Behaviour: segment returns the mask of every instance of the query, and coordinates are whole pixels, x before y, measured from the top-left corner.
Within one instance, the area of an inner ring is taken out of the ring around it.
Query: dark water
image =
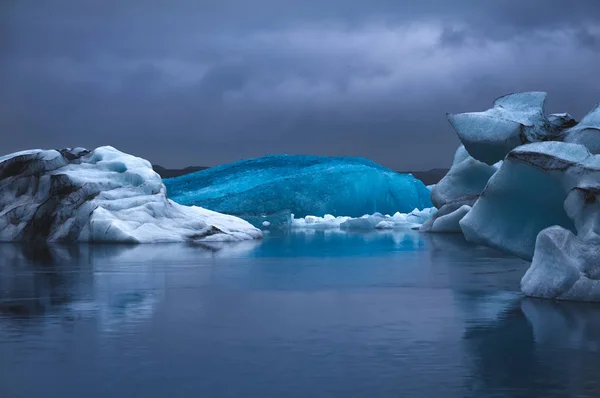
[[[408,233],[337,234],[305,233],[268,237],[262,242],[216,247],[172,245],[142,246],[81,246],[37,248],[0,244],[0,397],[419,397],[599,397],[600,389],[600,306],[546,302],[522,298],[517,285],[528,264],[484,248],[474,248],[455,236],[433,236]]]

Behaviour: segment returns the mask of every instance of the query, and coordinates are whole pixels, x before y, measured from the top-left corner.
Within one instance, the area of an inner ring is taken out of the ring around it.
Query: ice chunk
[[[559,142],[543,142],[521,146],[511,151],[497,173],[492,177],[481,196],[472,209],[460,222],[463,232],[468,240],[506,251],[528,260],[532,259],[537,235],[542,230],[553,225],[557,225],[571,231],[575,231],[575,225],[564,209],[564,202],[568,194],[574,187],[587,181],[600,181],[600,157],[593,157],[584,146]]]
[[[465,204],[456,203],[452,204],[448,204],[444,206],[429,220],[420,227],[421,232],[451,233],[461,233],[462,231],[459,224],[460,220],[471,210],[471,206]]]
[[[491,165],[503,159],[514,148],[523,144],[546,140],[557,134],[557,130],[544,115],[545,92],[525,92],[506,95],[497,99],[494,103],[493,108],[483,112],[478,112],[455,114],[447,114],[448,120],[455,130],[466,149],[473,158]]]
[[[130,243],[232,240],[252,239],[261,237],[261,232],[243,220],[197,207],[181,206],[167,199],[165,188],[159,176],[152,169],[148,161],[121,152],[111,147],[101,147],[91,152],[80,148],[60,150],[38,150],[26,151],[0,157],[0,241],[29,241],[33,240],[52,241],[125,242]]]
[[[565,202],[565,210],[574,223],[577,231],[577,235],[566,229],[559,226],[552,226],[540,232],[537,238],[532,264],[523,278],[521,284],[522,291],[529,296],[569,300],[588,301],[600,301],[600,180],[594,185],[583,184],[571,190]]]
[[[580,144],[585,146],[592,154],[600,154],[600,104],[598,104],[591,112],[582,119],[580,123],[563,132],[563,141],[569,143]]]
[[[333,215],[328,214],[323,217],[309,216],[302,218],[296,218],[292,214],[291,227],[299,229],[364,229],[368,230],[377,229],[415,229],[425,222],[438,210],[434,208],[428,208],[421,210],[415,209],[409,213],[395,213],[393,216],[377,213],[356,218],[345,216],[334,217]]]
[[[321,216],[325,215],[359,217],[364,214],[408,212],[415,208],[423,209],[431,206],[430,193],[423,183],[411,175],[399,174],[364,158],[276,155],[241,161],[170,179],[164,180],[170,198],[181,204],[197,205],[227,214],[233,214],[253,222],[256,215],[288,211],[300,217],[310,215]]]
[[[457,150],[455,155],[453,164],[450,170],[442,180],[431,189],[431,199],[433,204],[438,208],[450,203],[461,202],[465,203],[470,201],[471,205],[477,199],[485,187],[492,175],[497,171],[499,164],[491,166],[475,159],[471,157],[462,145]]]
[[[577,121],[568,113],[557,113],[555,114],[550,114],[548,117],[549,122],[554,126],[560,129],[564,129],[572,127],[577,125]]]

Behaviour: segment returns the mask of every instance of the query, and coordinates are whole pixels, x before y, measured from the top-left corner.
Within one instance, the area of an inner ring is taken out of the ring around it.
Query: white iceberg
[[[376,213],[356,218],[344,216],[335,217],[328,214],[322,217],[312,216],[308,216],[301,218],[295,218],[292,213],[290,228],[301,229],[326,230],[333,229],[352,229],[363,230],[386,229],[416,229],[430,218],[438,210],[434,208],[427,208],[422,210],[415,209],[409,213],[401,213],[397,212],[393,216]]]
[[[202,241],[234,241],[261,238],[261,231],[241,219],[200,208],[183,206],[167,199],[165,186],[148,161],[121,152],[110,146],[104,146],[91,151],[80,148],[60,150],[33,150],[14,153],[0,158],[0,241],[30,241],[34,240],[53,241],[116,242],[136,243]]]

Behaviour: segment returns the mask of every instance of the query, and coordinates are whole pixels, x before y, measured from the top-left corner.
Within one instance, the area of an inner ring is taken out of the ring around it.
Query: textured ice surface
[[[574,222],[577,234],[559,226],[552,226],[540,232],[537,238],[532,264],[521,281],[521,288],[525,294],[536,297],[586,301],[600,301],[600,181],[593,185],[583,184],[571,190],[565,202],[565,209],[568,215]],[[598,169],[596,173],[600,174]]]
[[[291,225],[292,228],[306,229],[357,229],[412,229],[417,228],[431,217],[438,210],[434,208],[427,208],[422,210],[415,209],[409,213],[395,213],[393,216],[377,213],[356,218],[345,216],[335,216],[328,214],[322,217],[312,216],[308,216],[301,218],[296,218],[292,214]]]
[[[503,159],[508,152],[519,145],[546,140],[557,134],[556,127],[550,123],[544,114],[545,92],[525,92],[521,93],[511,94],[498,98],[494,103],[493,108],[483,112],[476,112],[447,115],[449,121],[454,128],[469,154],[478,160],[491,165]]]
[[[243,220],[197,207],[182,206],[167,199],[164,185],[148,161],[121,152],[111,147],[101,147],[91,152],[81,148],[60,150],[34,150],[20,152],[0,157],[0,241],[29,241],[33,240],[56,241],[123,242],[134,243],[161,242],[239,240],[261,237],[261,232]]]
[[[327,215],[357,217],[378,212],[383,214],[404,213],[417,209],[431,207],[430,192],[423,183],[410,175],[399,174],[364,158],[276,155],[241,161],[216,167],[179,177],[164,180],[170,198],[183,205],[197,205],[224,213],[237,215],[259,226],[266,220],[273,226],[282,224],[291,213],[299,217],[310,215],[321,216]]]
[[[528,260],[532,260],[537,234],[549,226],[558,225],[570,230],[574,230],[574,223],[567,215],[564,209],[564,202],[570,190],[587,178],[595,178],[592,174],[585,172],[587,163],[593,158],[584,146],[557,142],[542,142],[518,147],[509,154],[497,173],[491,178],[486,188],[469,213],[460,222],[463,232],[468,240],[507,251]]]
[[[482,192],[490,178],[498,169],[501,163],[492,166],[474,159],[469,154],[462,145],[456,151],[452,166],[449,171],[443,179],[431,189],[431,199],[433,204],[438,208],[450,203],[461,202],[467,202],[476,200]]]
[[[563,129],[572,127],[576,125],[577,121],[568,113],[556,113],[548,115],[548,119],[551,124],[559,129]]]
[[[563,141],[569,143],[581,144],[587,147],[590,152],[594,154],[600,154],[600,103],[593,110],[582,119],[580,123],[564,131],[563,136],[564,136]]]
[[[443,206],[432,218],[423,224],[419,229],[423,232],[450,233],[462,233],[459,223],[469,212],[471,210],[471,206],[466,204],[455,203]]]

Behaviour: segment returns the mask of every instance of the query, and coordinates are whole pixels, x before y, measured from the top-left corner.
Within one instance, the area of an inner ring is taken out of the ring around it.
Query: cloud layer
[[[600,32],[594,17],[600,15],[599,2],[582,0],[571,6],[565,1],[528,1],[525,7],[518,1],[491,2],[422,0],[416,7],[412,1],[272,1],[138,1],[57,1],[50,4],[12,1],[0,6],[0,38],[0,124],[5,152],[32,147],[95,146],[109,144],[167,166],[211,165],[269,153],[299,153],[366,156],[395,169],[423,169],[447,166],[458,142],[445,119],[445,113],[488,109],[495,97],[514,91],[539,90],[549,91],[548,112],[567,111],[580,118],[600,100],[600,83],[596,76],[600,58]]]

